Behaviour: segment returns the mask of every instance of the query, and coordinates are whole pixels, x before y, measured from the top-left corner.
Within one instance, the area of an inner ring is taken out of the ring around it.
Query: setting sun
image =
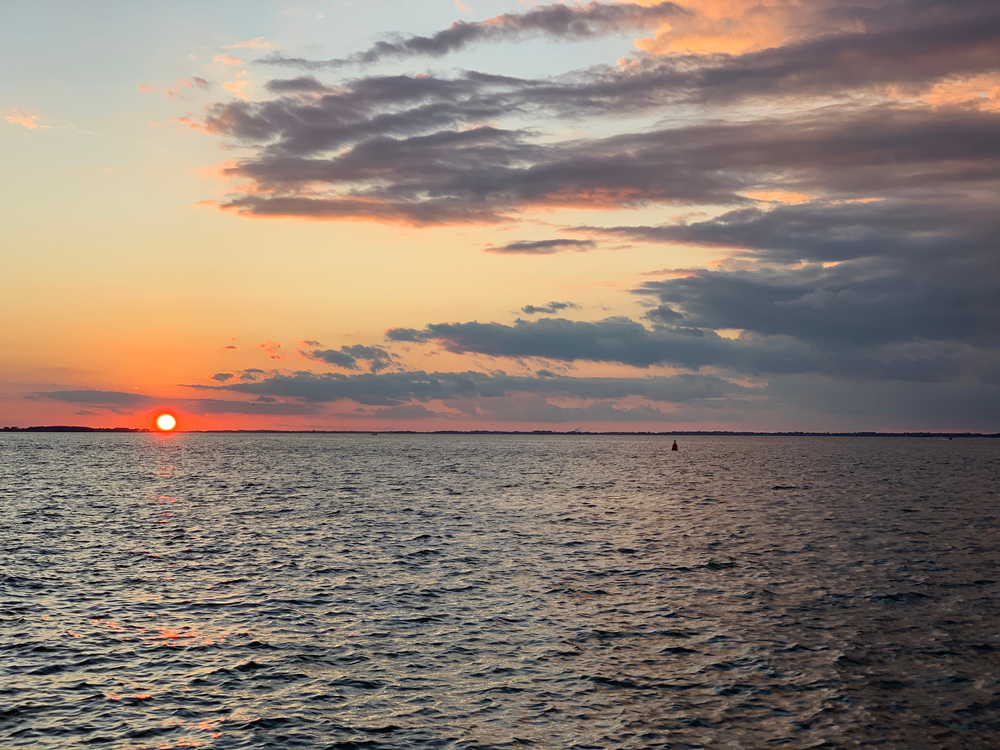
[[[176,420],[172,415],[164,413],[158,416],[156,420],[157,428],[163,431],[168,431],[173,430],[176,425]]]

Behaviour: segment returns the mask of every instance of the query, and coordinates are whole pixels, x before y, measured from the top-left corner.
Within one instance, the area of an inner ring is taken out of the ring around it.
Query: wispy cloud
[[[30,130],[41,128],[51,128],[52,126],[44,125],[40,123],[41,117],[37,115],[32,115],[27,113],[23,110],[16,108],[11,108],[11,114],[5,116],[6,120],[10,123],[19,125]]]
[[[668,19],[689,15],[690,11],[672,2],[649,4],[591,2],[578,5],[551,4],[538,6],[524,13],[497,15],[478,22],[457,21],[447,28],[431,36],[400,36],[396,41],[380,41],[367,50],[344,58],[321,61],[276,56],[259,61],[270,64],[294,66],[309,69],[332,69],[354,64],[367,65],[385,60],[418,56],[439,57],[478,43],[517,41],[539,35],[562,40],[582,40],[640,27],[656,27]]]
[[[150,82],[137,85],[136,87],[140,92],[155,93],[161,93],[166,97],[171,99],[176,98],[181,98],[186,90],[194,88],[202,90],[206,90],[210,89],[212,84],[206,79],[197,76],[193,76],[189,78],[179,78],[170,86],[164,86],[160,84]]]
[[[263,49],[273,49],[276,45],[271,41],[266,40],[262,35],[253,39],[237,42],[226,47],[226,49],[232,49],[245,48],[254,50]]]
[[[569,250],[579,252],[583,252],[595,248],[597,243],[592,240],[560,239],[550,239],[548,240],[524,241],[515,241],[499,246],[490,246],[485,248],[485,252],[496,254],[542,255],[552,254]]]
[[[263,350],[270,359],[279,361],[284,360],[286,356],[282,350],[282,345],[277,342],[267,340],[257,345],[257,347]]]

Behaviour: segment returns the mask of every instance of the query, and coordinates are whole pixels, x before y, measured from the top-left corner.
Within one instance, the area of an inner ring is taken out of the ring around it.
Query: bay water
[[[1000,439],[680,436],[678,452],[669,451],[672,437],[539,435],[0,434],[0,747],[5,748],[547,748],[1000,748]]]

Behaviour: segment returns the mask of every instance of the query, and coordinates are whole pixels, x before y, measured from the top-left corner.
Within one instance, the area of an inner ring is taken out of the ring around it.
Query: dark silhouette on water
[[[678,447],[676,440],[675,440],[672,445],[671,450],[673,451],[677,451],[679,450]]]

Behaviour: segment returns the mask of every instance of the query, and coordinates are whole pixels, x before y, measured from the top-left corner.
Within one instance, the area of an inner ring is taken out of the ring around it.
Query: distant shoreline
[[[488,430],[444,430],[430,431],[408,430],[207,430],[195,431],[175,431],[184,434],[346,434],[369,435],[486,435],[605,436],[609,435],[626,436],[737,436],[810,437],[907,437],[930,438],[1000,438],[1000,433],[948,432],[874,432],[868,431],[846,432],[817,432],[797,431],[775,432],[741,431],[669,431],[651,432],[629,431],[562,431],[544,430],[522,431]],[[0,432],[59,433],[159,433],[159,431],[145,428],[128,428],[124,427],[102,428],[56,425],[58,426],[0,427]]]

